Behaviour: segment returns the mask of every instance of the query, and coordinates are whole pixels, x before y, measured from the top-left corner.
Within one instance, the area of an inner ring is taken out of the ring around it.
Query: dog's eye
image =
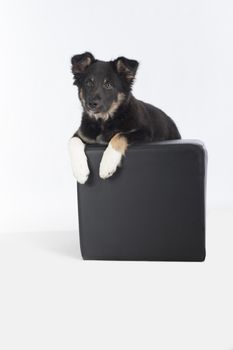
[[[108,89],[112,89],[113,86],[112,86],[110,82],[105,82],[104,85],[105,88]]]
[[[94,83],[93,81],[89,79],[89,80],[86,81],[86,85],[89,87],[91,87],[95,84]]]

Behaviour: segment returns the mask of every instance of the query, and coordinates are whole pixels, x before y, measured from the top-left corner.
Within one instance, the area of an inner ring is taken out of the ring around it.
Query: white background
[[[0,289],[1,349],[141,349],[180,350],[233,349],[232,314],[232,302],[233,288],[231,282],[232,249],[233,181],[232,143],[233,113],[233,1],[182,0],[134,1],[25,0],[19,1],[8,0],[0,2],[0,166]],[[134,89],[135,96],[158,106],[175,120],[184,138],[203,140],[209,153],[207,204],[207,261],[203,264],[81,262],[77,239],[77,223],[76,186],[71,173],[66,142],[79,125],[81,110],[70,71],[70,57],[89,50],[99,59],[108,60],[123,55],[140,61],[140,67]]]

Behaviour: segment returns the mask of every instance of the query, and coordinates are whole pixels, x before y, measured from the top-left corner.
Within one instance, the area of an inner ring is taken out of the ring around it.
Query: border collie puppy
[[[113,61],[106,62],[95,59],[91,53],[87,52],[82,54],[73,56],[71,60],[72,66],[72,72],[74,76],[74,85],[77,85],[79,97],[83,108],[82,118],[80,127],[69,141],[69,148],[73,172],[76,179],[79,183],[83,184],[87,181],[89,174],[88,162],[85,153],[85,144],[107,144],[100,163],[99,174],[103,180],[113,175],[117,168],[121,164],[121,160],[126,151],[129,144],[140,142],[147,142],[180,139],[180,134],[173,120],[169,117],[161,110],[149,104],[136,99],[131,92],[132,87],[138,66],[138,62],[124,57],[119,57]]]

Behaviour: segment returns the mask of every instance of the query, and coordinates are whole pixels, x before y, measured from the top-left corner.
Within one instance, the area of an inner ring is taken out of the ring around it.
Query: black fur
[[[169,117],[161,110],[149,104],[136,99],[131,92],[132,86],[138,66],[138,62],[134,60],[130,60],[123,57],[120,57],[113,61],[107,62],[96,60],[91,53],[87,52],[81,55],[77,55],[72,58],[72,70],[74,77],[74,84],[78,86],[80,99],[83,107],[83,112],[81,124],[79,130],[73,135],[80,137],[85,143],[108,143],[115,134],[119,133],[125,136],[129,144],[142,141],[146,142],[178,139],[182,138],[173,120]]]

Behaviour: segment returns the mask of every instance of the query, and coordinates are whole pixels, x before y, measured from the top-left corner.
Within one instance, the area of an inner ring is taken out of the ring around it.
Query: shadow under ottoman
[[[206,153],[202,143],[196,141],[180,140],[134,145],[130,146],[122,163],[122,167],[109,179],[104,180],[99,177],[99,166],[105,146],[88,145],[86,149],[91,175],[86,184],[82,185],[78,184],[78,201],[79,227],[81,252],[84,259],[105,260],[140,260],[175,261],[203,261],[205,257],[205,189]]]

